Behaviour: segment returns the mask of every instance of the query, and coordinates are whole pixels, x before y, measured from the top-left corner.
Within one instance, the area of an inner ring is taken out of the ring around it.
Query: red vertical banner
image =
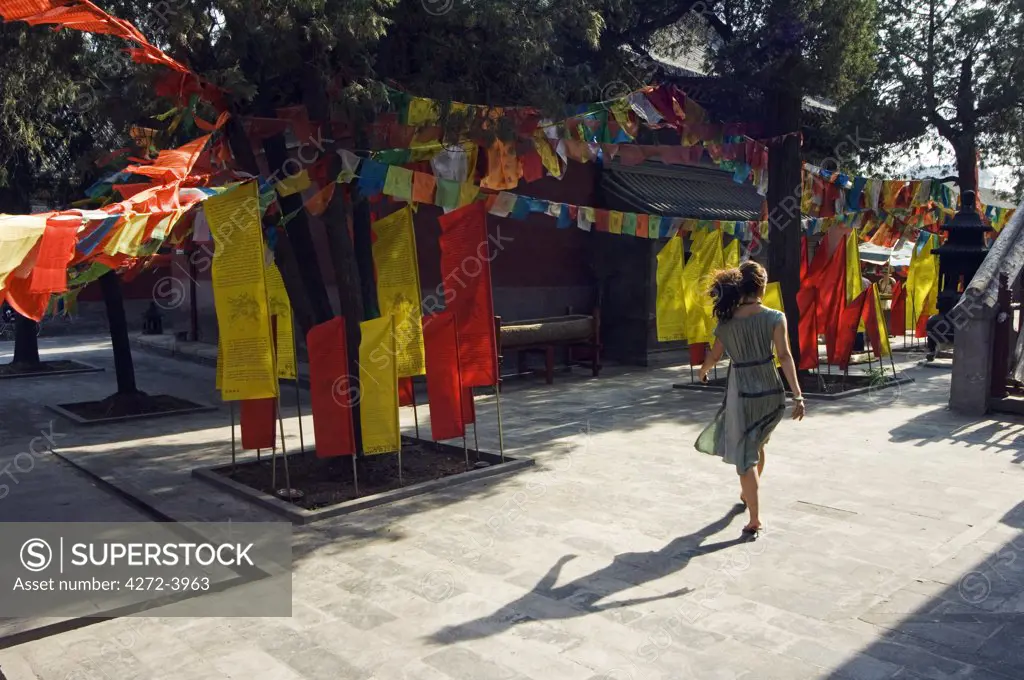
[[[462,437],[465,433],[465,424],[463,418],[463,387],[460,378],[457,324],[455,315],[448,311],[424,317],[424,335],[428,399],[432,438],[437,441]]]
[[[817,309],[818,294],[816,287],[801,287],[797,294],[797,300],[799,312],[798,343],[800,355],[799,369],[804,370],[817,369],[819,364],[818,344]]]
[[[706,347],[705,343],[694,343],[689,345],[689,361],[691,366],[702,365],[706,355]]]
[[[414,396],[414,389],[413,382],[411,377],[407,377],[403,378],[399,378],[398,384],[399,398],[399,406],[409,406],[414,405],[415,401]]]
[[[461,402],[462,400],[462,414],[463,424],[467,425],[471,423],[475,423],[475,403],[472,388],[468,387],[464,387],[462,393]]]
[[[241,445],[243,449],[264,449],[273,448],[276,443],[275,427],[276,423],[276,406],[277,400],[272,398],[241,400],[240,415]]]
[[[489,244],[486,227],[486,205],[478,201],[440,217],[441,270],[446,308],[456,316],[463,387],[495,386],[498,379],[497,355],[491,283]]]
[[[357,399],[349,374],[347,341],[344,320],[339,316],[310,329],[307,335],[307,346],[309,358],[310,390],[316,447],[316,454],[318,458],[354,455],[356,451],[354,431],[353,407]]]
[[[805,235],[801,237],[801,257],[800,276],[801,282],[807,278],[808,270],[808,261],[809,263],[808,252],[809,246],[807,236]]]
[[[835,334],[836,340],[833,362],[842,369],[848,368],[853,349],[858,328],[869,291],[864,291],[859,296],[849,303],[845,304],[840,314]]]
[[[893,288],[889,322],[892,335],[897,336],[906,334],[906,313],[907,291],[902,281],[897,281]]]
[[[240,417],[241,445],[243,449],[258,449],[273,448],[276,444],[277,398],[270,397],[259,399],[248,399],[240,401]],[[276,356],[278,349],[276,345],[277,316],[271,316],[270,336],[276,364]]]

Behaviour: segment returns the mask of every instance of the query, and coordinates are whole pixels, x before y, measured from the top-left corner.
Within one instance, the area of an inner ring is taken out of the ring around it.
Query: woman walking
[[[731,361],[727,376],[726,396],[714,420],[697,439],[696,448],[705,453],[721,456],[725,462],[735,465],[742,489],[741,501],[746,504],[750,518],[742,532],[755,538],[762,528],[759,513],[759,484],[765,461],[765,447],[773,431],[784,416],[786,399],[784,386],[774,364],[773,347],[780,361],[794,401],[792,418],[800,421],[805,413],[805,406],[790,349],[785,315],[761,304],[767,282],[767,276],[763,266],[749,260],[738,268],[721,271],[716,276],[710,291],[718,324],[714,332],[716,339],[700,370],[700,380],[706,383],[708,374],[726,352]]]

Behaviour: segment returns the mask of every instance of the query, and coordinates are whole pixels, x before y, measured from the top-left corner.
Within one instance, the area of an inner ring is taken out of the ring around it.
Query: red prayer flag
[[[486,226],[486,206],[481,202],[475,202],[438,218],[440,225],[441,270],[443,278],[446,309],[452,312],[457,320],[458,341],[463,387],[495,386],[498,378],[497,351],[490,270],[490,259]]]
[[[636,237],[641,238],[649,238],[649,215],[645,214],[637,214]]]
[[[318,458],[352,455],[356,453],[353,419],[353,407],[359,396],[353,391],[349,373],[347,343],[344,318],[336,317],[310,329],[307,335],[307,347],[309,358],[310,390],[316,447],[316,454]]]
[[[536,181],[544,177],[544,170],[542,160],[539,153],[536,149],[532,148],[519,157],[522,166],[523,178],[528,182]]]
[[[50,298],[50,293],[33,293],[30,289],[30,279],[9,275],[6,284],[6,296],[8,304],[20,315],[38,322],[42,319],[47,309]]]
[[[243,449],[258,449],[273,448],[276,442],[275,429],[277,415],[276,410],[277,399],[273,398],[265,398],[263,399],[251,399],[241,401],[240,417],[241,429],[241,444]]]
[[[74,254],[77,231],[83,221],[80,217],[66,216],[62,219],[58,216],[48,218],[39,246],[37,259],[31,275],[30,289],[32,293],[60,293],[67,291],[67,268]]]
[[[424,338],[428,399],[432,439],[438,441],[465,436],[462,401],[463,391],[460,375],[457,324],[456,316],[450,310],[424,317]]]

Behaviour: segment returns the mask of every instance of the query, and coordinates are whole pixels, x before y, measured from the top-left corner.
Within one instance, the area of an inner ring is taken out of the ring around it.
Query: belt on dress
[[[771,362],[774,358],[773,356],[769,356],[765,358],[758,360],[743,362],[734,362],[730,365],[737,368],[742,368],[758,366]]]

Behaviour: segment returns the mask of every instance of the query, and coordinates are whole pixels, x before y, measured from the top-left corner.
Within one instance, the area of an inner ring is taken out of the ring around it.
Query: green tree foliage
[[[938,135],[956,157],[961,189],[976,189],[974,177],[976,152],[991,164],[1024,167],[1024,1],[1015,0],[981,3],[951,0],[882,0],[881,8],[885,21],[879,23],[879,35],[882,48],[877,74],[847,115],[870,129],[877,145],[873,149],[876,156],[892,147],[886,145],[919,146],[927,134]],[[1018,179],[1024,184],[1024,170],[1018,170]]]

